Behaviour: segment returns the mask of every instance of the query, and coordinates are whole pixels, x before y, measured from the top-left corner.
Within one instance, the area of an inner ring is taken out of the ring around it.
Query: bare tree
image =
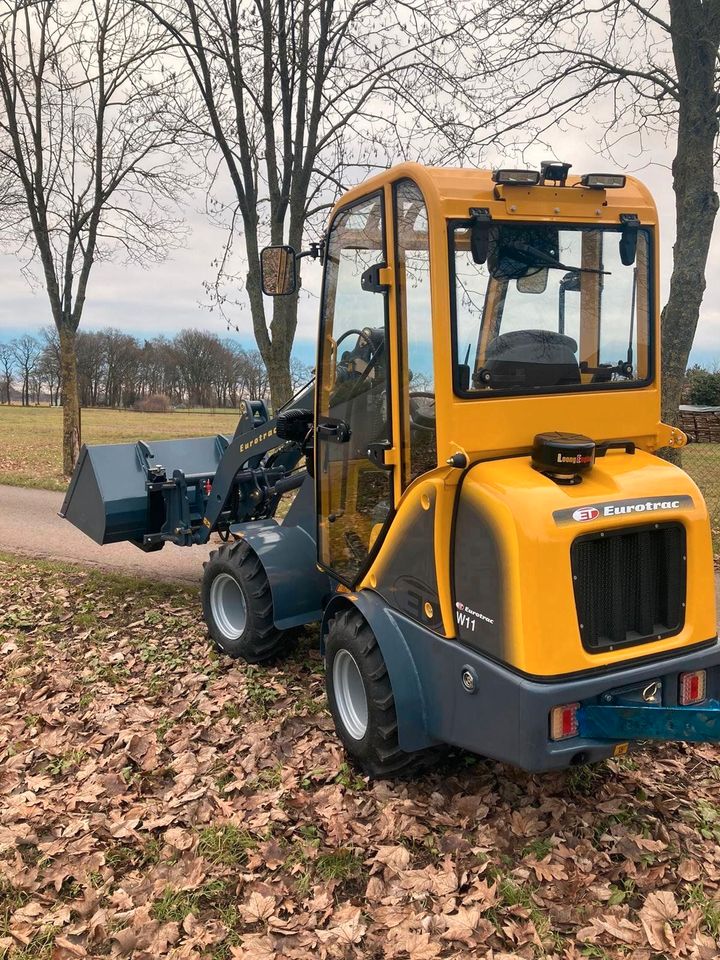
[[[675,142],[675,153],[672,167],[676,220],[676,238],[669,298],[662,312],[663,342],[663,420],[676,425],[683,380],[703,301],[708,252],[718,208],[714,178],[718,147],[720,0],[532,0],[499,0],[489,5],[487,29],[494,35],[494,45],[476,46],[478,68],[485,76],[489,99],[500,105],[491,118],[485,117],[486,128],[463,128],[463,139],[479,144],[501,131],[525,143],[566,119],[580,125],[591,114],[593,124],[605,123],[600,145],[611,153],[618,142],[633,137],[642,149],[651,131]]]
[[[80,331],[77,336],[76,347],[78,383],[80,399],[83,406],[99,406],[102,388],[106,374],[105,346],[102,335],[96,332],[90,332]]]
[[[21,402],[23,406],[30,406],[30,392],[31,380],[36,370],[41,351],[38,341],[28,333],[12,341],[10,345],[16,362],[16,366],[21,379]]]
[[[16,360],[11,346],[7,343],[0,343],[0,374],[2,375],[5,398],[3,402],[6,402],[10,406],[11,400],[12,385],[15,373]]]
[[[113,328],[109,328],[98,335],[103,353],[105,382],[104,383],[104,403],[109,406],[118,407],[128,405],[134,401],[135,396],[140,358],[140,350],[139,345],[133,336]]]
[[[210,406],[212,402],[214,377],[217,369],[219,340],[217,335],[208,331],[185,329],[174,338],[173,345],[178,367],[186,389],[189,405],[194,406]]]
[[[221,339],[215,332],[184,329],[172,338],[159,337],[141,342],[130,334],[109,327],[98,331],[79,331],[77,337],[77,365],[80,396],[83,406],[128,406],[143,398],[165,396],[169,403],[236,408],[241,399],[269,399],[267,369],[258,350],[248,350],[230,338]],[[54,326],[40,330],[39,342],[28,334],[25,349],[28,354],[27,394],[39,402],[42,392],[48,389],[50,403],[57,403],[60,390],[59,338]],[[20,369],[25,382],[25,360],[20,368],[18,341],[6,344],[0,343],[0,377],[4,377],[0,398],[7,399]],[[311,369],[293,357],[291,363],[293,390],[307,382],[312,374]]]
[[[39,365],[44,382],[48,387],[50,406],[58,404],[62,384],[61,375],[62,362],[61,355],[59,334],[54,326],[49,326],[41,329],[40,333],[41,353],[39,361]]]
[[[276,299],[269,308],[263,300],[259,272],[259,251],[266,241],[301,248],[306,226],[327,210],[348,179],[359,180],[366,171],[385,165],[390,157],[413,155],[440,159],[446,131],[454,125],[453,94],[462,80],[463,59],[451,56],[479,23],[472,3],[450,6],[440,0],[411,0],[398,4],[391,0],[301,0],[295,4],[282,0],[135,0],[152,11],[180,47],[194,78],[200,104],[187,106],[183,121],[193,121],[198,135],[208,141],[212,165],[226,168],[234,190],[228,246],[220,262],[221,278],[230,259],[236,222],[242,229],[246,275],[229,279],[243,282],[257,345],[268,370],[273,404],[277,407],[292,394],[290,359],[297,323],[297,294]],[[229,308],[233,302],[218,283],[214,293],[221,308]]]
[[[163,258],[178,234],[168,215],[168,205],[183,187],[183,176],[177,162],[178,133],[168,128],[169,104],[177,95],[178,78],[159,61],[163,41],[153,21],[130,0],[33,0],[0,0],[0,199],[5,207],[4,239],[12,241],[29,264],[38,263],[61,346],[63,394],[63,467],[66,474],[72,471],[79,452],[79,414],[75,345],[94,262],[118,255],[143,262]]]

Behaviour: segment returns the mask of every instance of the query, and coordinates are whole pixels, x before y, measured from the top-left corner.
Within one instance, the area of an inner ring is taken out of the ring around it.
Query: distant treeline
[[[79,333],[77,337],[77,358],[80,401],[82,406],[140,407],[154,399],[158,409],[174,406],[236,407],[241,398],[267,399],[269,394],[267,373],[259,351],[247,349],[212,332],[186,329],[170,338],[161,336],[142,340],[113,328]],[[59,338],[54,327],[46,327],[36,337],[28,334],[0,344],[0,399],[1,403],[20,402],[24,405],[45,403],[55,405],[62,403],[62,375]],[[311,369],[295,361],[292,366],[293,384],[298,386],[311,377]]]
[[[700,406],[720,406],[720,369],[709,370],[697,364],[687,370],[682,396],[683,402]]]

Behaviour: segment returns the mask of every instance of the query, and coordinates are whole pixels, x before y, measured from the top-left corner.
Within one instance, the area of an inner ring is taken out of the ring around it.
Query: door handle
[[[349,441],[352,434],[350,426],[344,420],[334,420],[328,419],[317,425],[317,438],[338,443],[345,443]]]
[[[381,469],[386,470],[391,470],[394,465],[386,463],[385,456],[392,448],[392,443],[388,440],[381,441],[369,444],[367,450],[367,455],[368,459]]]

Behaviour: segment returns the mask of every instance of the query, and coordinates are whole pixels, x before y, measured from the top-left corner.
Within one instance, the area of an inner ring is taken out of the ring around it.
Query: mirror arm
[[[325,243],[325,237],[319,241],[314,241],[310,243],[310,248],[307,250],[296,254],[296,259],[299,260],[303,258],[309,257],[313,259],[318,259],[322,262],[324,261]]]

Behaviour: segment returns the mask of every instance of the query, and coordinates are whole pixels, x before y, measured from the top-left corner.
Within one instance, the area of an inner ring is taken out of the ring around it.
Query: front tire
[[[222,651],[234,659],[243,659],[252,664],[268,661],[287,652],[292,643],[293,636],[276,628],[274,624],[272,597],[268,579],[260,560],[247,542],[241,540],[231,544],[225,544],[211,554],[205,565],[202,587],[203,615],[211,638]]]
[[[330,621],[325,645],[326,691],[337,734],[349,755],[371,778],[382,778],[408,774],[421,768],[427,761],[428,752],[407,753],[399,747],[397,717],[394,698],[386,664],[371,628],[357,610],[350,609],[341,612]]]

